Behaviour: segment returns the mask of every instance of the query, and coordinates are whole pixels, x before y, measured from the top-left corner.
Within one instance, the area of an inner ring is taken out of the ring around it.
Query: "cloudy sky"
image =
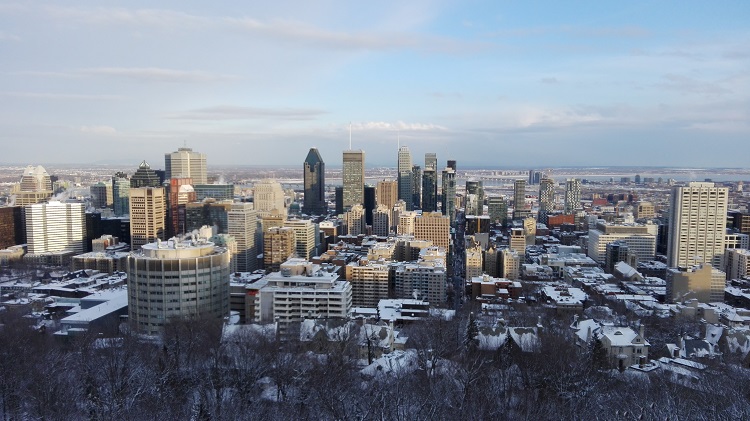
[[[601,165],[748,166],[750,133],[750,1],[512,2],[490,1],[287,1],[261,2],[131,1],[120,4],[103,0],[86,2],[0,2],[0,163],[41,164],[68,163],[139,163],[143,158],[163,167],[163,154],[185,144],[208,155],[209,168],[212,164],[301,165],[310,146],[318,147],[328,166],[341,166],[341,151],[348,148],[350,121],[354,149],[365,149],[368,165],[395,166],[398,136],[421,163],[424,152],[436,152],[442,167],[447,159],[457,159],[460,165],[498,168]]]

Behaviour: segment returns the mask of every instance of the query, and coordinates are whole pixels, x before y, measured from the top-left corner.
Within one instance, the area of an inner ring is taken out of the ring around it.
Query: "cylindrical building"
[[[220,318],[229,315],[230,254],[226,248],[218,247],[205,239],[201,238],[196,240],[172,240],[147,244],[138,251],[130,254],[127,265],[129,305],[129,318],[132,327],[139,332],[152,335],[160,333],[165,323],[171,319],[216,317]]]

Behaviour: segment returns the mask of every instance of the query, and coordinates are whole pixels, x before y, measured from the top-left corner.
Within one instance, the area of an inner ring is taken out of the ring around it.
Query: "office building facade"
[[[365,153],[361,150],[345,150],[343,154],[342,185],[343,185],[342,196],[342,204],[344,209],[348,208],[356,204],[364,204],[364,198],[365,164]]]
[[[317,148],[311,148],[303,164],[304,201],[304,205],[303,209],[304,213],[314,215],[326,215],[328,208],[325,198],[325,164]]]
[[[191,148],[183,147],[174,152],[165,154],[165,170],[167,179],[179,177],[191,178],[195,184],[207,184],[207,177],[206,154],[195,152]]]
[[[178,240],[144,244],[139,251],[130,253],[127,263],[128,287],[128,309],[130,325],[138,332],[150,335],[156,335],[163,331],[164,325],[171,320],[209,318],[219,319],[229,315],[230,254],[226,248],[218,247],[204,238],[198,238],[197,241],[182,241]]]
[[[25,209],[26,235],[27,239],[28,253],[32,255],[68,251],[78,254],[85,252],[87,247],[86,242],[86,221],[84,205],[80,203],[64,203],[57,201],[29,205]]]
[[[728,189],[723,187],[716,187],[714,183],[702,182],[691,182],[687,186],[673,188],[670,200],[668,255],[668,267],[689,267],[702,263],[709,263],[718,268],[723,267],[722,263],[725,246],[725,239],[728,198]]]
[[[131,249],[135,251],[142,246],[158,240],[164,240],[166,235],[166,196],[164,187],[140,187],[130,189],[130,195],[129,204]]]

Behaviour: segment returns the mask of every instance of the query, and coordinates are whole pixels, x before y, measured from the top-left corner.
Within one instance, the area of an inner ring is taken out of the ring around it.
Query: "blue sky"
[[[341,166],[341,151],[348,147],[350,121],[354,148],[366,151],[368,165],[396,165],[397,137],[412,150],[418,163],[425,152],[437,152],[441,167],[447,159],[458,159],[459,166],[516,167],[639,165],[747,167],[749,154],[744,152],[750,135],[750,3],[746,1],[698,2],[503,2],[497,1],[319,2],[125,2],[0,2],[0,163],[138,163],[144,158],[162,166],[163,154],[185,144],[207,154],[210,164],[301,165],[309,147],[317,146],[328,166]]]

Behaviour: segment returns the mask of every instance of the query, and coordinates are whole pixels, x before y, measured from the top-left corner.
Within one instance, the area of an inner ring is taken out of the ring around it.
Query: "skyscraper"
[[[417,209],[421,208],[422,186],[422,173],[420,165],[412,165],[412,178],[411,182],[412,190],[412,209]]]
[[[194,152],[191,148],[183,147],[174,152],[165,154],[165,170],[167,179],[178,177],[188,177],[193,179],[194,184],[207,184],[207,178],[206,155],[202,153]]]
[[[122,216],[128,214],[129,210],[129,197],[130,181],[128,178],[126,173],[121,172],[117,172],[112,179],[113,203],[114,212],[115,216]]]
[[[376,190],[375,186],[369,185],[365,185],[364,190],[364,194],[365,198],[364,203],[364,208],[366,224],[372,226],[373,222],[373,212],[377,206],[376,195]]]
[[[30,205],[25,208],[26,229],[28,249],[28,254],[36,254],[65,251],[71,251],[77,254],[83,253],[86,248],[86,230],[85,211],[82,203],[62,203],[58,201],[51,201],[47,203],[41,203]]]
[[[233,203],[231,209],[227,214],[228,220],[228,228],[227,233],[234,236],[237,244],[236,267],[238,271],[245,272],[251,272],[257,269],[257,264],[258,248],[256,244],[257,214],[251,203],[244,202],[242,203]]]
[[[53,195],[52,182],[50,176],[42,166],[35,167],[30,165],[26,167],[20,181],[19,191],[15,194],[15,204],[18,206],[24,206],[39,203],[45,201]]]
[[[443,170],[442,175],[442,214],[449,217],[450,222],[450,226],[455,226],[456,211],[455,210],[456,182],[455,161],[449,161],[448,160],[449,166]],[[453,163],[453,167],[450,166],[451,162]]]
[[[343,192],[343,206],[345,209],[357,204],[364,204],[364,182],[365,178],[364,174],[365,162],[365,152],[361,150],[347,150],[343,152],[343,168],[342,172]]]
[[[385,206],[390,209],[392,209],[398,199],[398,185],[396,181],[392,180],[382,180],[377,183],[376,190],[376,201],[377,205],[381,205]]]
[[[357,236],[362,234],[366,234],[366,227],[365,208],[361,205],[353,205],[348,211],[344,213],[344,224],[346,228],[346,234],[350,236]]]
[[[315,215],[323,215],[327,213],[327,204],[325,200],[325,165],[319,153],[317,148],[311,148],[303,164],[304,196],[304,206],[303,211],[308,214]]]
[[[514,181],[514,204],[513,219],[525,219],[529,212],[525,207],[526,185],[526,180],[519,179]]]
[[[425,166],[422,175],[422,194],[421,209],[426,212],[433,212],[438,211],[437,207],[438,195],[438,177],[437,158],[435,153],[425,153]]]
[[[197,241],[172,241],[146,244],[137,252],[131,253],[127,261],[128,295],[128,307],[129,321],[134,329],[141,333],[155,335],[162,331],[165,325],[170,319],[210,317],[220,319],[229,314],[230,255],[226,248],[218,247],[202,238]]]
[[[500,224],[504,226],[507,222],[507,212],[508,208],[507,203],[504,197],[494,196],[496,197],[490,197],[487,199],[488,203],[488,213],[490,217],[491,223]]]
[[[467,215],[475,215],[479,216],[483,215],[484,192],[482,180],[466,180],[466,202],[465,211]]]
[[[130,188],[130,223],[131,249],[135,250],[144,245],[155,241],[165,239],[166,219],[166,204],[165,189],[161,187]]]
[[[709,263],[716,268],[723,268],[722,261],[724,252],[727,210],[728,204],[728,188],[715,186],[714,183],[702,182],[691,182],[685,187],[673,187],[670,202],[668,254],[668,266],[684,268],[703,263]]]
[[[196,194],[192,186],[192,179],[187,177],[177,177],[169,179],[167,202],[168,211],[167,212],[167,226],[168,228],[166,238],[185,232],[185,226],[180,226],[179,209],[180,205],[185,205],[196,200]]]
[[[436,171],[437,169],[437,158],[435,153],[426,153],[425,156],[425,170],[428,169],[432,169]]]
[[[263,233],[263,258],[265,270],[268,272],[278,271],[281,264],[291,257],[295,255],[296,246],[295,233],[294,229],[290,227],[271,227]]]
[[[160,178],[155,171],[151,169],[149,164],[144,160],[139,166],[137,170],[131,178],[130,181],[130,188],[153,187],[161,187],[161,182]]]
[[[539,193],[539,222],[547,224],[548,220],[548,215],[554,208],[554,181],[551,179],[546,177],[541,179]]]
[[[398,191],[398,199],[403,200],[407,203],[407,210],[413,210],[412,201],[413,197],[412,178],[412,163],[411,154],[407,146],[401,146],[398,151],[397,171]]]
[[[304,219],[293,219],[285,221],[284,226],[290,228],[294,231],[296,256],[308,260],[317,255],[316,225],[312,220]]]
[[[576,179],[566,179],[564,214],[570,214],[580,207],[581,193],[581,185],[580,180]]]
[[[422,178],[422,202],[421,207],[424,212],[433,212],[437,211],[437,171],[433,168],[426,168],[423,173]]]
[[[285,205],[285,200],[283,188],[277,180],[266,179],[259,182],[254,185],[253,198],[254,206],[260,216],[266,215],[271,211],[275,209],[286,218],[287,213],[287,209]]]
[[[99,209],[106,208],[112,206],[113,202],[113,193],[111,184],[107,184],[103,182],[100,182],[91,186],[90,187],[91,203],[94,208]]]
[[[24,215],[23,208],[19,206],[9,206],[7,207],[0,207],[0,249],[4,249],[12,246],[26,243],[25,237],[24,220]]]

